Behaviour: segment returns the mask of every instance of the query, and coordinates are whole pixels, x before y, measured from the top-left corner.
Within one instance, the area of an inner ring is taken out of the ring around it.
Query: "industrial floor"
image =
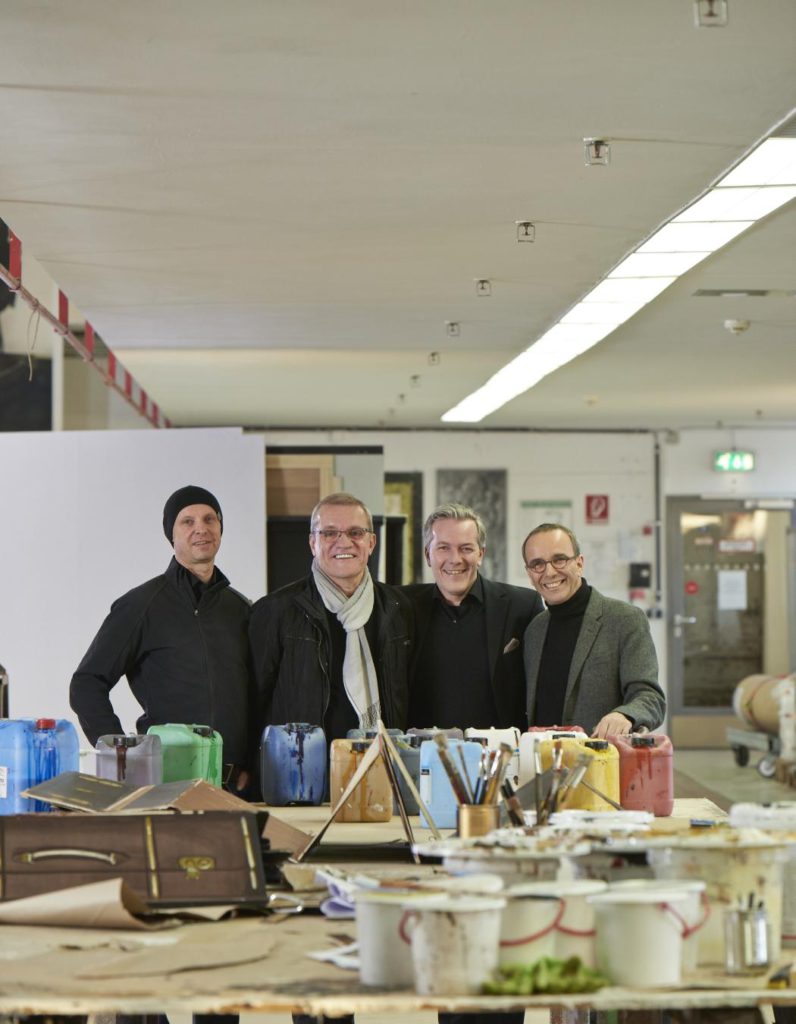
[[[747,767],[738,767],[730,749],[692,750],[678,749],[675,754],[675,797],[707,797],[726,810],[735,802],[753,802],[766,803],[784,800],[796,799],[796,791],[772,779],[766,779],[755,768],[761,755],[753,750]],[[434,1012],[412,1015],[378,1014],[362,1014],[357,1017],[357,1024],[437,1024],[437,1016]],[[248,1014],[241,1017],[241,1024],[289,1024],[287,1015]],[[548,1011],[525,1013],[525,1024],[549,1024],[550,1016]],[[171,1024],[190,1024],[190,1018],[174,1016]]]

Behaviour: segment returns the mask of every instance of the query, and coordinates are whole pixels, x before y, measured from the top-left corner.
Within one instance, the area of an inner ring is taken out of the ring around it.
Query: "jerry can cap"
[[[632,747],[654,747],[655,743],[655,738],[651,735],[631,735],[630,739]]]
[[[610,745],[607,740],[587,740],[584,745],[590,749],[597,750],[603,750],[607,749]]]
[[[139,742],[139,737],[136,735],[113,735],[113,745],[117,748],[128,748],[137,746]]]
[[[38,718],[35,722],[35,726],[37,730],[52,730],[56,728],[56,719],[50,718]]]
[[[213,737],[213,730],[210,726],[202,725],[192,725],[192,731],[196,734],[205,737]]]

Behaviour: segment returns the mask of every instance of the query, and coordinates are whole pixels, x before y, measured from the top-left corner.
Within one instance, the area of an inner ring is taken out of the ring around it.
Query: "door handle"
[[[695,624],[697,620],[696,616],[686,616],[675,613],[673,617],[673,624],[677,627],[688,624]]]

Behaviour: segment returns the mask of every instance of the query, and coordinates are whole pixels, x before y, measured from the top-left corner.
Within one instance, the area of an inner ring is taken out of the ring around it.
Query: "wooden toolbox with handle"
[[[0,816],[0,899],[8,900],[40,894],[119,876],[152,908],[215,904],[264,906],[267,900],[256,815],[224,811],[182,814],[96,815],[47,813]]]

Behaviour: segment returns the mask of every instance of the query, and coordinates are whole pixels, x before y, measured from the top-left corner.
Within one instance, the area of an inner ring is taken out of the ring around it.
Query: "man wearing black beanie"
[[[257,738],[252,729],[256,722],[247,638],[250,601],[229,586],[229,581],[215,564],[223,530],[222,508],[214,495],[203,487],[188,485],[172,493],[163,509],[163,530],[175,553],[165,572],[114,601],[111,610],[70,681],[70,702],[91,745],[102,735],[125,732],[111,704],[110,692],[123,674],[143,711],[136,724],[137,731],[144,734],[150,726],[181,722],[208,725],[222,735],[225,777],[235,790],[244,790],[255,759]]]

